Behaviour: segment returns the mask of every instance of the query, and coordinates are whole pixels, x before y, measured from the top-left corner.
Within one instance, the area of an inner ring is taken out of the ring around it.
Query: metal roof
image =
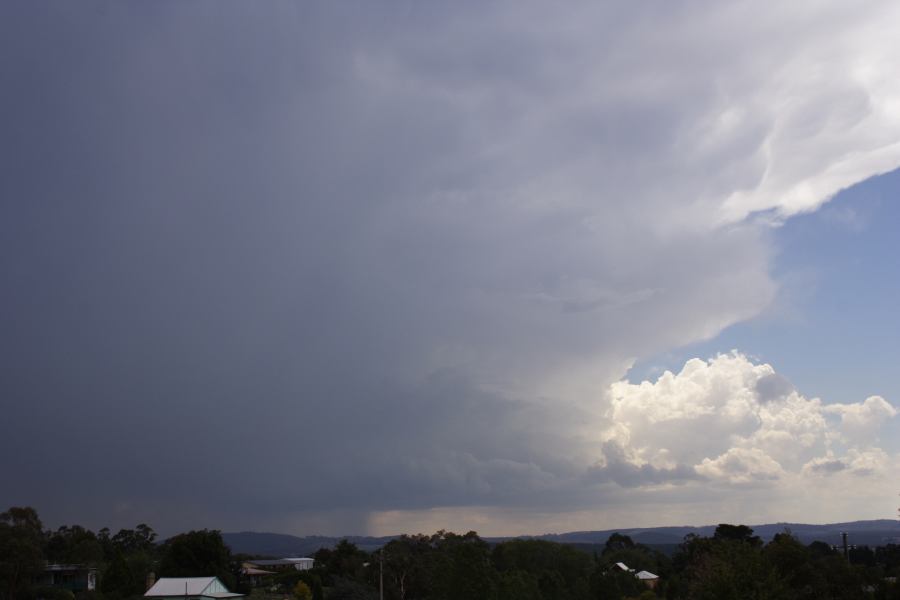
[[[634,576],[637,578],[643,580],[658,579],[659,577],[651,572],[645,571],[640,571]]]
[[[204,596],[214,598],[232,598],[244,596],[240,594],[229,592],[219,579],[214,576],[210,577],[172,578],[160,578],[143,596],[148,597]]]
[[[252,559],[244,562],[260,566],[294,565],[300,563],[315,561],[311,558],[303,557],[301,558],[294,558],[272,559],[254,560]]]
[[[95,571],[98,569],[96,567],[92,567],[79,564],[48,564],[44,567],[44,571]]]

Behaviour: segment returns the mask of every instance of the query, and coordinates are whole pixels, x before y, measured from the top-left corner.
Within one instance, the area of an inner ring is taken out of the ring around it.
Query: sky
[[[488,536],[683,524],[817,522],[896,517],[900,468],[898,358],[900,139],[900,6],[890,2],[798,2],[764,8],[742,1],[538,3],[304,2],[41,2],[13,0],[0,5],[0,470],[0,506],[32,505],[48,526],[129,527],[145,521],[165,536],[196,528],[332,535],[475,530]]]

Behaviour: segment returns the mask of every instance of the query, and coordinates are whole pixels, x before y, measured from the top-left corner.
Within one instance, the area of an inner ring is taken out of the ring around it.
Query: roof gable
[[[212,577],[168,578],[160,578],[145,594],[146,597],[195,596],[219,594],[228,591],[218,578]]]

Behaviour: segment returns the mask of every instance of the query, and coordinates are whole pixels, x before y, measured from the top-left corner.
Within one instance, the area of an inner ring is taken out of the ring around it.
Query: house
[[[659,576],[647,571],[643,570],[637,573],[636,573],[635,577],[640,580],[650,589],[655,589],[659,582]]]
[[[75,592],[96,590],[97,584],[97,568],[74,564],[47,564],[41,574],[36,577],[34,583],[40,586],[46,586],[65,589]]]
[[[308,570],[313,568],[315,562],[313,558],[302,557],[300,558],[265,559],[245,561],[241,566],[246,569],[257,569],[269,571],[280,571],[292,569],[297,570]]]
[[[252,566],[248,566],[249,563],[243,563],[241,570],[242,581],[247,583],[253,587],[257,587],[263,584],[266,578],[275,574],[275,571],[260,569]]]
[[[624,563],[618,562],[613,565],[613,569],[617,569],[623,572],[634,574],[634,577],[641,581],[650,589],[655,589],[659,582],[659,576],[644,570],[635,573],[635,569],[630,568]]]
[[[301,571],[313,569],[315,561],[311,558],[301,557],[303,558],[265,559],[243,561],[241,570],[242,580],[248,582],[251,586],[256,587],[262,585],[267,577],[282,572],[292,570],[297,570]]]
[[[181,600],[207,600],[212,599],[217,600],[235,598],[241,598],[245,595],[230,592],[217,577],[208,577],[170,578],[161,578],[144,594],[144,598],[174,599]]]

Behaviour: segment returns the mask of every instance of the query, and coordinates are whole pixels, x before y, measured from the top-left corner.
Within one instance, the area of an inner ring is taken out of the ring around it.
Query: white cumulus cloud
[[[857,404],[824,404],[819,398],[806,398],[768,364],[757,364],[738,351],[707,360],[690,359],[679,373],[666,372],[654,382],[646,381],[637,384],[621,381],[611,386],[609,419],[613,422],[604,435],[617,443],[615,457],[628,455],[635,471],[652,466],[655,457],[665,454],[671,472],[694,473],[697,479],[705,479],[714,484],[737,485],[798,485],[803,476],[819,476],[845,472],[861,475],[883,475],[887,468],[896,467],[896,461],[877,445],[879,429],[898,413],[884,398],[871,397]]]
[[[826,412],[840,416],[840,431],[843,437],[851,443],[862,444],[872,444],[878,442],[878,433],[881,427],[887,421],[897,415],[897,409],[880,396],[871,396],[861,403],[853,404],[833,404],[826,407]]]

